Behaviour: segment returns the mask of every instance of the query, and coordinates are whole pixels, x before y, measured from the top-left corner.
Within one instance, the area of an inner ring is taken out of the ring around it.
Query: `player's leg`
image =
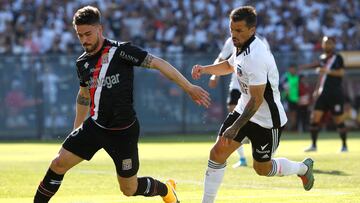
[[[282,129],[266,129],[259,126],[254,126],[252,130],[254,135],[249,136],[252,142],[253,152],[253,159],[254,157],[253,165],[254,169],[258,175],[263,176],[282,176],[297,175],[303,179],[304,186],[305,190],[309,190],[312,188],[314,180],[312,173],[313,162],[312,159],[306,159],[302,162],[298,162],[292,161],[282,157],[280,158],[273,158],[274,153],[279,145]]]
[[[237,89],[230,89],[230,91],[228,101],[228,107],[227,105],[228,111],[229,113],[233,112],[241,95],[240,91]],[[247,166],[247,163],[246,158],[244,152],[244,146],[242,145],[236,150],[239,156],[239,161],[232,165],[233,168],[237,168],[241,166]],[[245,144],[245,142],[244,142],[241,144]]]
[[[342,141],[342,146],[340,151],[342,152],[346,152],[348,151],[347,142],[347,129],[344,123],[344,118],[343,114],[339,115],[335,115],[334,118],[335,123],[337,127],[337,130]]]
[[[175,183],[173,180],[169,180],[167,183],[163,183],[151,177],[137,177],[137,173],[139,168],[138,145],[139,131],[139,124],[137,120],[133,125],[127,129],[119,131],[114,131],[108,134],[104,148],[106,152],[110,155],[114,162],[116,167],[117,177],[119,183],[120,189],[123,194],[127,196],[135,196],[139,195],[148,197],[155,196],[163,196],[164,202],[171,203],[177,203],[178,201],[175,191]]]
[[[310,121],[310,132],[312,143],[310,147],[304,150],[306,152],[316,151],[317,149],[317,143],[318,135],[320,128],[320,123],[323,115],[328,109],[329,111],[329,102],[328,100],[332,98],[327,98],[326,95],[322,95],[324,94],[320,95],[316,101],[314,108],[315,109],[311,112]]]
[[[236,112],[232,112],[234,113],[230,113],[224,122],[219,132],[219,135],[216,142],[212,148],[210,152],[210,156],[208,162],[208,169],[207,167],[204,183],[204,192],[203,196],[202,203],[211,203],[215,201],[216,195],[221,183],[225,172],[226,162],[227,158],[242,144],[240,142],[245,136],[238,141],[232,140],[229,145],[225,145],[224,138],[221,137],[222,133],[238,118],[240,114]]]
[[[39,203],[48,202],[52,196],[56,193],[60,186],[65,173],[70,169],[85,159],[90,160],[91,158],[100,148],[93,140],[92,130],[95,124],[94,124],[89,120],[85,121],[83,127],[75,130],[67,137],[63,144],[63,145],[58,154],[53,160],[45,176],[38,186],[38,189],[35,195],[34,200],[35,203]]]

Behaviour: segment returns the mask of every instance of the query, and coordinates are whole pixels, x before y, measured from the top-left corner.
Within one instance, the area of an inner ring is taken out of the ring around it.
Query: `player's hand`
[[[202,88],[196,85],[192,85],[189,90],[188,92],[187,92],[194,102],[207,108],[208,108],[211,102],[211,100],[208,92],[206,91]]]
[[[229,126],[223,133],[222,136],[225,138],[229,139],[229,141],[233,140],[236,136],[239,130],[240,129],[238,129],[233,125]]]
[[[208,86],[211,88],[215,88],[216,87],[218,82],[218,78],[214,75],[212,75],[209,80]]]
[[[201,74],[201,69],[203,68],[202,66],[197,64],[198,65],[194,65],[192,69],[192,78],[196,80],[200,79],[202,72]]]

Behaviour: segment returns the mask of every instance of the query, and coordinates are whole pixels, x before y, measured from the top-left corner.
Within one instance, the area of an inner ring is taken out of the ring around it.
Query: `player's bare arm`
[[[199,105],[204,105],[202,106],[208,107],[210,104],[210,100],[209,93],[200,87],[192,84],[174,67],[166,61],[150,54],[148,54],[145,58],[143,63],[142,64],[143,67],[157,69],[169,79],[173,81],[178,85],[186,92],[187,92],[192,99]]]
[[[215,88],[216,87],[220,77],[216,75],[212,75],[209,80],[208,86],[211,88]],[[218,57],[217,57],[213,64],[217,64],[223,61],[225,61],[225,59]]]
[[[251,97],[244,110],[240,117],[233,123],[233,125],[226,129],[223,135],[226,138],[232,139],[235,138],[238,132],[250,119],[256,112],[262,103],[264,98],[263,97],[266,85],[262,85],[256,85],[250,86],[249,90],[250,92]]]
[[[87,87],[80,87],[77,97],[76,104],[76,115],[74,123],[74,129],[75,129],[81,126],[81,125],[87,116],[87,115],[89,111],[90,99],[90,95],[89,91]]]
[[[226,75],[231,73],[235,71],[234,70],[233,67],[229,64],[227,60],[224,61],[217,64],[210,65],[204,66],[198,65],[198,64],[193,66],[192,71],[192,75],[193,79],[197,79],[196,80],[200,78],[202,74],[210,74],[219,76],[222,75]]]
[[[337,69],[333,70],[328,70],[327,68],[323,67],[324,68],[319,68],[318,72],[320,73],[329,75],[337,77],[343,77],[345,73],[344,68]]]

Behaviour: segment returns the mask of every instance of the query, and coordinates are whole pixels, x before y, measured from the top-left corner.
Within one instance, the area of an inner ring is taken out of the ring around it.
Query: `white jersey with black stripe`
[[[225,42],[221,51],[217,57],[223,60],[226,60],[230,58],[234,51],[235,47],[234,45],[231,37],[229,37]],[[231,76],[231,78],[229,86],[230,91],[234,89],[240,90],[240,87],[235,73],[234,72]],[[261,35],[256,35],[256,37],[263,41],[266,46],[268,50],[270,50],[270,46],[268,42],[265,37],[259,36]]]
[[[234,71],[236,74],[237,79],[240,85],[241,96],[235,110],[236,111],[241,114],[244,110],[251,97],[249,90],[250,85],[266,85],[264,96],[264,100],[257,111],[250,120],[251,121],[265,128],[278,128],[285,125],[287,121],[286,114],[280,100],[280,93],[278,89],[279,81],[279,74],[273,55],[261,39],[253,35],[244,45],[241,51],[237,54],[235,49],[228,61],[234,67]]]

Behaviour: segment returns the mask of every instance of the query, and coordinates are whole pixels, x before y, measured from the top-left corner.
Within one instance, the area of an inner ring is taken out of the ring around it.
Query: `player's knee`
[[[260,176],[266,176],[268,175],[270,171],[269,172],[269,168],[264,165],[255,164],[255,162],[253,166],[253,167],[256,173]]]
[[[122,186],[121,184],[120,189],[123,194],[124,195],[130,197],[128,196],[133,196],[135,193],[137,188],[132,185],[126,185]]]
[[[55,172],[58,174],[65,174],[68,170],[68,168],[65,161],[60,159],[61,158],[57,157],[56,158],[52,160],[50,168]]]

